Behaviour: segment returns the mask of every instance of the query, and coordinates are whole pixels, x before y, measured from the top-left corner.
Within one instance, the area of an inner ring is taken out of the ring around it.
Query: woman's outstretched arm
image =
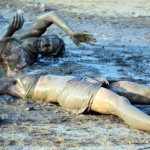
[[[54,11],[51,11],[47,13],[38,17],[35,23],[32,28],[33,32],[31,32],[27,35],[26,36],[30,37],[34,36],[35,37],[37,33],[37,36],[41,36],[46,30],[47,28],[53,24],[55,24],[57,26],[69,35],[71,39],[74,43],[75,44],[81,48],[84,48],[84,46],[80,44],[83,42],[88,44],[93,45],[96,40],[94,36],[88,33],[84,32],[75,32],[65,20],[58,12]],[[22,37],[25,38],[27,37]],[[34,35],[31,35],[32,34]]]

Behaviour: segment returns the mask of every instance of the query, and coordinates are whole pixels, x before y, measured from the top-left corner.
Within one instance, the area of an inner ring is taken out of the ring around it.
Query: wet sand
[[[48,6],[52,9],[59,10],[72,27],[76,30],[88,31],[94,35],[97,39],[97,43],[93,47],[85,44],[85,49],[81,50],[72,43],[68,36],[61,30],[54,26],[49,29],[46,34],[58,34],[66,42],[66,53],[64,57],[59,59],[43,59],[36,63],[32,68],[37,69],[45,68],[52,74],[71,75],[86,75],[91,77],[102,76],[114,79],[123,79],[132,81],[150,86],[150,12],[148,5],[148,1],[143,2],[139,1],[135,3],[134,2],[126,1],[123,5],[120,0],[113,3],[110,1],[83,1],[79,4],[75,0],[65,1],[65,0],[54,2],[53,0],[49,0]],[[77,149],[81,150],[85,149],[94,150],[101,149],[122,150],[130,149],[135,150],[150,149],[150,134],[142,131],[135,130],[129,127],[118,117],[111,115],[100,115],[96,114],[82,115],[77,115],[67,111],[57,106],[51,104],[40,102],[36,102],[29,100],[24,101],[20,99],[16,99],[8,96],[1,96],[0,99],[2,103],[0,105],[0,149],[9,150],[16,150],[20,149],[27,150],[71,149],[72,150]],[[33,2],[30,2],[22,7],[26,21],[33,21],[36,17],[46,12],[41,12],[35,7],[33,7]],[[10,20],[19,8],[8,5],[0,9],[0,14],[4,16]],[[145,110],[150,111],[150,106],[145,106]],[[33,108],[29,111],[27,109],[29,108]]]

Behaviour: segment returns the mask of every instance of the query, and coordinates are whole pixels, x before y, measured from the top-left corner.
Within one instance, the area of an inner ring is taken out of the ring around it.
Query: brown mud
[[[53,0],[49,0],[47,4],[49,8],[59,10],[72,27],[76,30],[87,31],[93,34],[97,39],[95,46],[89,46],[85,44],[85,49],[81,50],[77,47],[76,47],[65,33],[57,27],[53,26],[48,30],[46,34],[56,34],[63,38],[66,44],[66,53],[63,58],[55,59],[41,59],[31,68],[46,69],[52,74],[71,75],[86,75],[91,77],[100,76],[107,77],[113,79],[122,79],[132,81],[150,86],[150,13],[148,1],[139,1],[135,3],[127,0],[124,5],[117,1],[102,0],[88,1],[81,1],[70,0],[69,2],[65,0],[53,2]],[[66,111],[58,106],[41,102],[36,102],[29,100],[24,101],[20,99],[16,99],[9,96],[0,96],[0,149],[9,150],[28,150],[71,149],[87,149],[91,150],[104,149],[118,150],[127,149],[137,150],[150,149],[150,134],[142,131],[135,130],[127,126],[122,120],[115,116],[111,115],[100,115],[91,113],[87,115],[77,115],[70,112]],[[35,1],[26,0],[26,5],[21,1],[17,2],[17,6],[14,6],[14,0],[10,1],[0,2],[1,6],[0,14],[11,20],[11,19],[18,9],[22,9],[24,12],[25,21],[34,21],[36,17],[46,12],[40,12],[35,6]],[[145,110],[150,111],[150,106],[145,106]]]

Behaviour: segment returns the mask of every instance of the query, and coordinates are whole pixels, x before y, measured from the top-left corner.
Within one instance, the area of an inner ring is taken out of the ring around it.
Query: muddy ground
[[[55,59],[39,60],[32,68],[43,68],[49,70],[52,74],[73,75],[87,75],[91,77],[100,76],[116,79],[123,79],[133,81],[150,86],[150,16],[149,1],[137,1],[137,3],[126,1],[124,5],[122,1],[109,1],[109,0],[82,1],[70,0],[69,2],[64,0],[60,1],[56,1],[50,0],[47,4],[50,9],[55,9],[60,11],[73,29],[78,30],[87,31],[93,34],[97,39],[97,43],[93,46],[85,45],[85,49],[81,50],[73,44],[66,34],[55,26],[53,26],[48,30],[46,34],[58,34],[66,42],[66,53],[64,57],[59,59]],[[20,99],[16,99],[8,96],[0,96],[0,113],[1,117],[0,124],[0,149],[7,150],[27,150],[72,149],[70,150],[78,149],[99,150],[106,149],[117,150],[128,149],[137,150],[150,149],[150,134],[142,131],[135,130],[127,126],[122,120],[115,116],[109,115],[98,115],[93,113],[86,115],[77,115],[70,112],[66,111],[58,106],[41,102],[36,102],[29,100],[24,101]],[[1,7],[0,14],[4,16],[10,20],[17,10],[21,8],[24,12],[25,21],[34,21],[36,17],[46,12],[40,12],[35,5],[35,1],[26,0],[26,2],[23,6],[20,0],[14,8],[14,0],[4,2],[0,1]],[[150,110],[150,106],[146,106],[147,110]],[[27,110],[33,108],[29,111]]]

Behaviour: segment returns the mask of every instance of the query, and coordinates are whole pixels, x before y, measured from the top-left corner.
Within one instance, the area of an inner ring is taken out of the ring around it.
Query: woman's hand
[[[94,42],[96,42],[96,38],[92,35],[88,33],[84,32],[77,32],[70,35],[71,40],[75,43],[73,44],[75,44],[80,48],[82,48],[83,50],[84,46],[80,44],[83,42],[91,45],[94,45]]]
[[[14,32],[20,29],[23,25],[25,20],[24,19],[22,15],[20,14],[16,14],[13,18],[12,23],[11,21],[11,25],[10,23],[8,30],[9,29],[10,36],[12,36]]]

